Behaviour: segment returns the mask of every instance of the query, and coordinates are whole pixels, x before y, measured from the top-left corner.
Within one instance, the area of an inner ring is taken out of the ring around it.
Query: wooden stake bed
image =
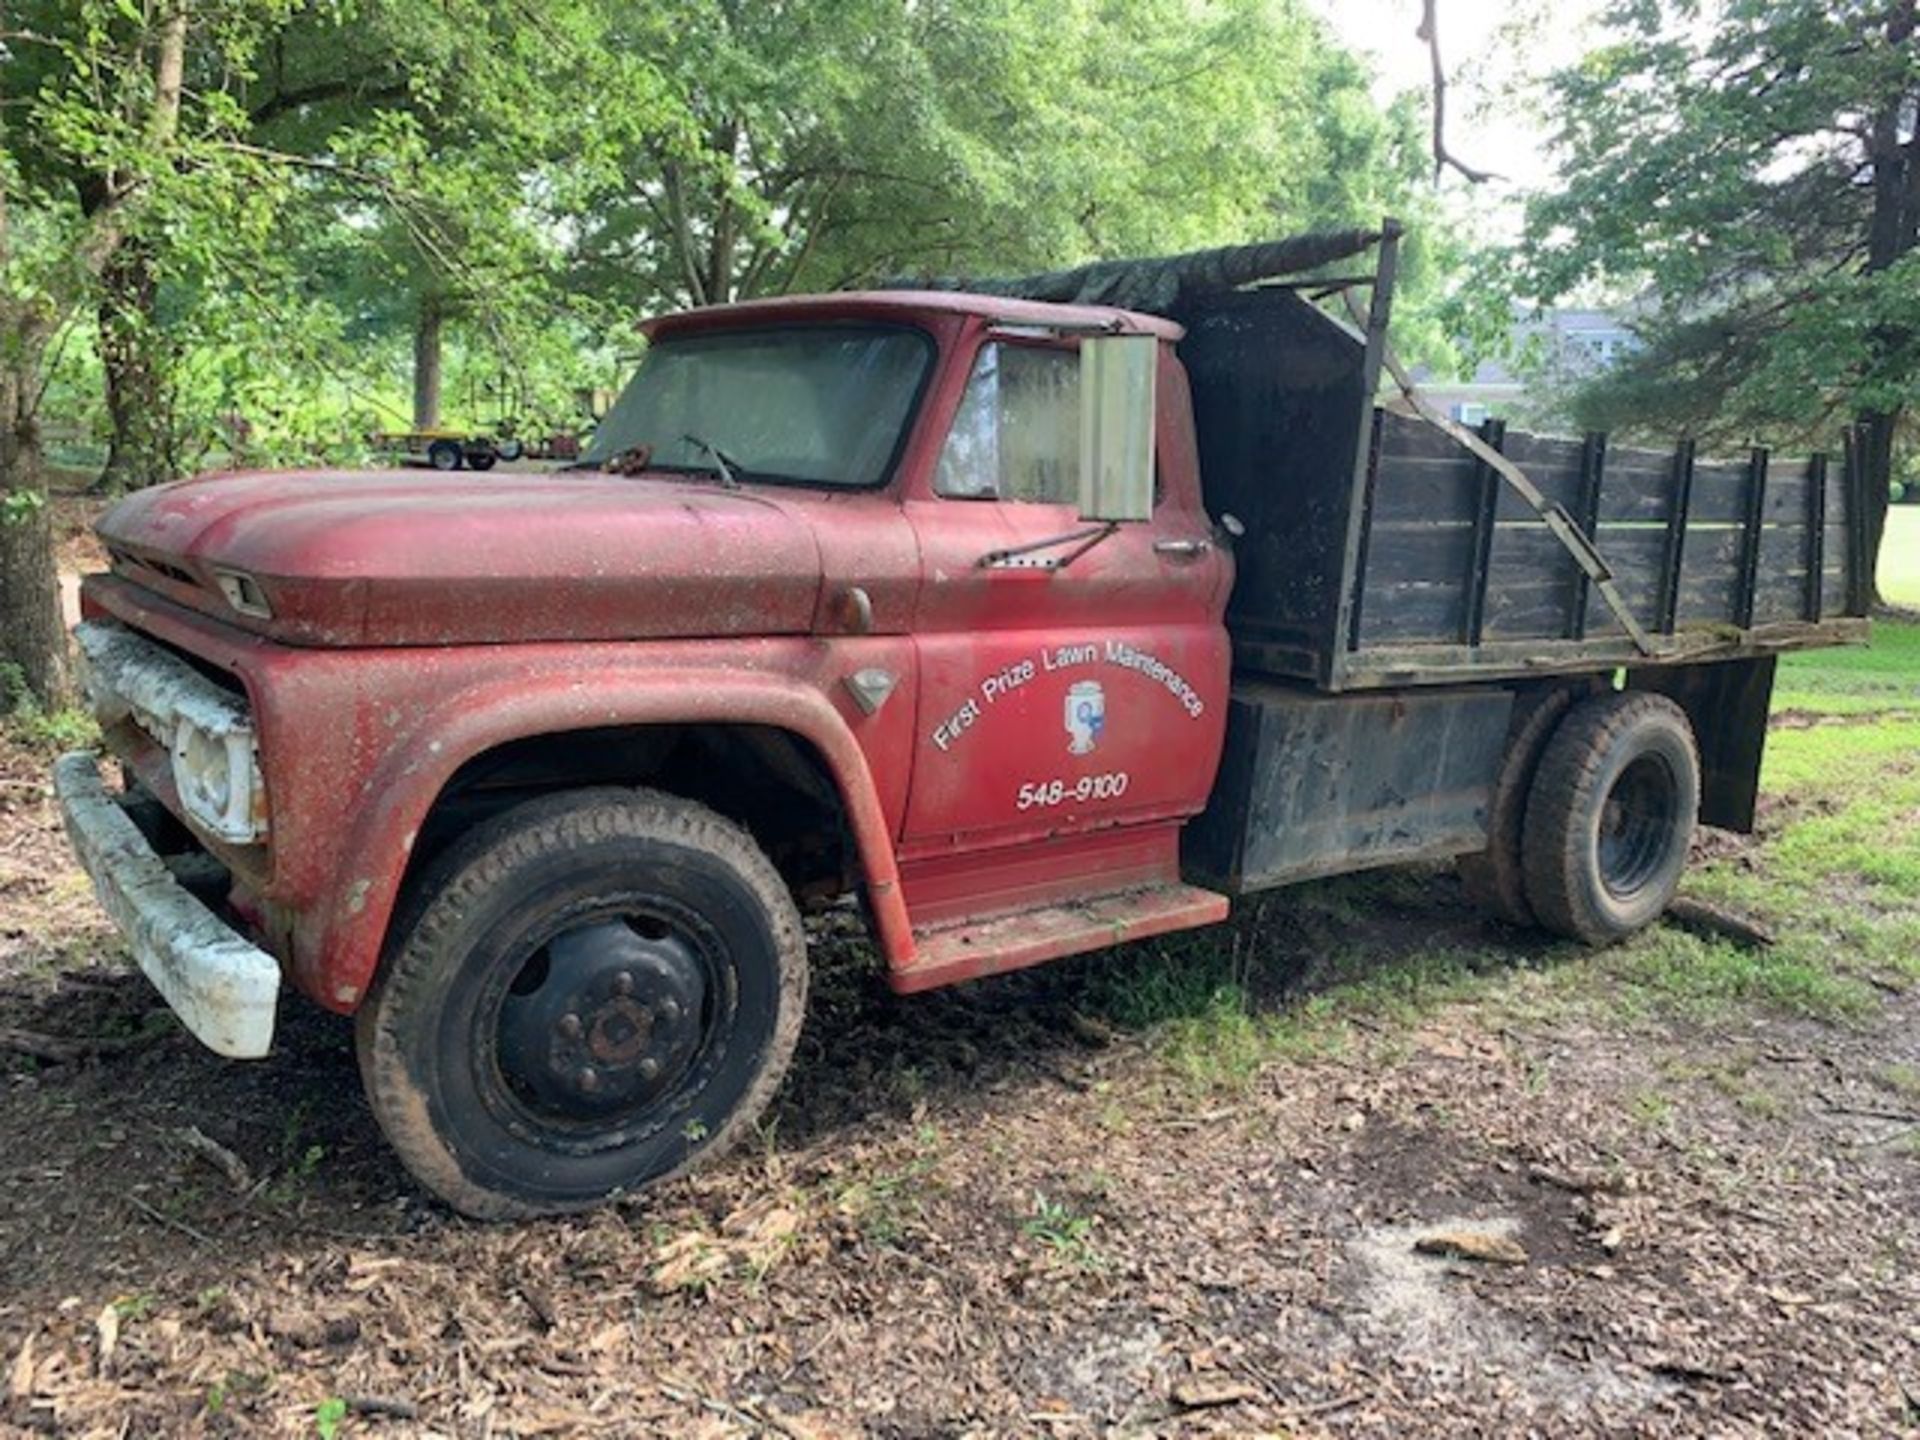
[[[1866,639],[1865,475],[1851,445],[1839,464],[1822,455],[1790,460],[1758,448],[1733,461],[1697,457],[1688,442],[1664,451],[1611,445],[1603,434],[1561,440],[1482,425],[1478,440],[1524,472],[1532,497],[1436,424],[1376,406],[1391,277],[1391,243],[1386,244],[1365,334],[1285,288],[1209,295],[1181,314],[1209,509],[1234,515],[1248,532],[1235,544],[1238,578],[1227,617],[1240,670],[1303,680],[1330,691],[1499,679],[1756,656]],[[1598,581],[1566,541],[1570,529],[1590,542],[1605,572]],[[1640,635],[1621,622],[1616,599]]]

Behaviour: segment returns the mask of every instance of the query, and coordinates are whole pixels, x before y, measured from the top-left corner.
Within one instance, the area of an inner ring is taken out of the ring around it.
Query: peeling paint
[[[190,1031],[213,1051],[234,1058],[262,1058],[270,1048],[281,977],[278,962],[227,926],[176,881],[149,843],[106,791],[93,755],[78,751],[62,757],[54,767],[55,787],[68,833],[102,905],[122,933],[135,960]]]

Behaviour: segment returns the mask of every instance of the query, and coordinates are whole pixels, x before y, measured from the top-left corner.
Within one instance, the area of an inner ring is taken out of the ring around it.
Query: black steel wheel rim
[[[1661,871],[1668,861],[1676,832],[1675,820],[1678,806],[1676,777],[1666,759],[1649,753],[1633,759],[1615,779],[1604,800],[1599,817],[1597,855],[1600,877],[1608,892],[1617,899],[1629,899],[1645,888]]]
[[[566,916],[515,946],[498,969],[476,1014],[476,1076],[483,1100],[498,1121],[521,1139],[559,1153],[583,1156],[644,1141],[680,1119],[725,1060],[737,1000],[728,950],[722,937],[698,916],[661,897],[645,897]]]

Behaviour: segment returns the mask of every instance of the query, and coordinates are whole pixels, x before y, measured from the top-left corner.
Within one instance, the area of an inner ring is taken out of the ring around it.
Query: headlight
[[[214,835],[234,843],[250,843],[259,838],[265,827],[260,823],[256,792],[259,786],[252,731],[242,728],[218,733],[187,719],[179,720],[170,748],[175,784],[186,812]]]

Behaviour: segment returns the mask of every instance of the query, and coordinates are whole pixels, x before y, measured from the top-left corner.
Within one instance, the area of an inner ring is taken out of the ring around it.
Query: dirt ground
[[[1171,1063],[1156,1029],[1123,1030],[1100,1018],[1100,996],[1165,956],[1106,955],[906,1002],[886,997],[846,923],[821,926],[815,1006],[795,1072],[761,1141],[643,1204],[586,1218],[512,1227],[470,1225],[420,1197],[387,1153],[360,1100],[347,1025],[294,1001],[269,1062],[223,1063],[178,1032],[140,976],[127,973],[60,840],[35,756],[13,745],[0,768],[0,1032],[74,1038],[93,1052],[69,1062],[0,1058],[0,1431],[60,1435],[515,1435],[1660,1434],[1899,1433],[1920,1430],[1920,1096],[1886,1078],[1920,1075],[1920,998],[1893,993],[1875,1016],[1848,1025],[1747,1014],[1714,1026],[1515,1001],[1559,954],[1483,927],[1438,870],[1370,891],[1360,921],[1316,887],[1247,912],[1228,936],[1258,992],[1298,1000],[1331,947],[1361,944],[1387,963],[1440,937],[1479,948],[1496,989],[1405,1018],[1326,1018],[1345,1044],[1306,1043],[1230,1082],[1201,1083]],[[1429,1256],[1415,1246],[1451,1229],[1496,1261]]]
[[[792,1076],[758,1138],[716,1166],[634,1205],[584,1218],[499,1228],[466,1223],[420,1195],[385,1148],[361,1100],[349,1025],[289,997],[269,1061],[225,1063],[186,1038],[123,955],[68,854],[44,780],[50,742],[0,734],[0,1435],[637,1436],[1920,1434],[1920,991],[1896,969],[1865,971],[1874,1003],[1833,1013],[1741,1002],[1689,1008],[1631,1003],[1648,967],[1698,954],[1684,936],[1611,962],[1483,924],[1444,869],[1303,887],[1249,908],[1203,939],[1152,943],[907,1001],[888,997],[849,916],[816,922],[814,1003]],[[1715,835],[1701,849],[1732,894],[1842,804],[1772,797],[1759,844]],[[1920,935],[1920,904],[1820,879],[1821,904],[1871,913],[1888,935]],[[1178,986],[1201,946],[1255,1013]],[[1865,738],[1857,720],[1791,706],[1776,733]],[[1893,847],[1920,836],[1912,789],[1887,792]],[[1352,957],[1375,979],[1352,1001]]]

